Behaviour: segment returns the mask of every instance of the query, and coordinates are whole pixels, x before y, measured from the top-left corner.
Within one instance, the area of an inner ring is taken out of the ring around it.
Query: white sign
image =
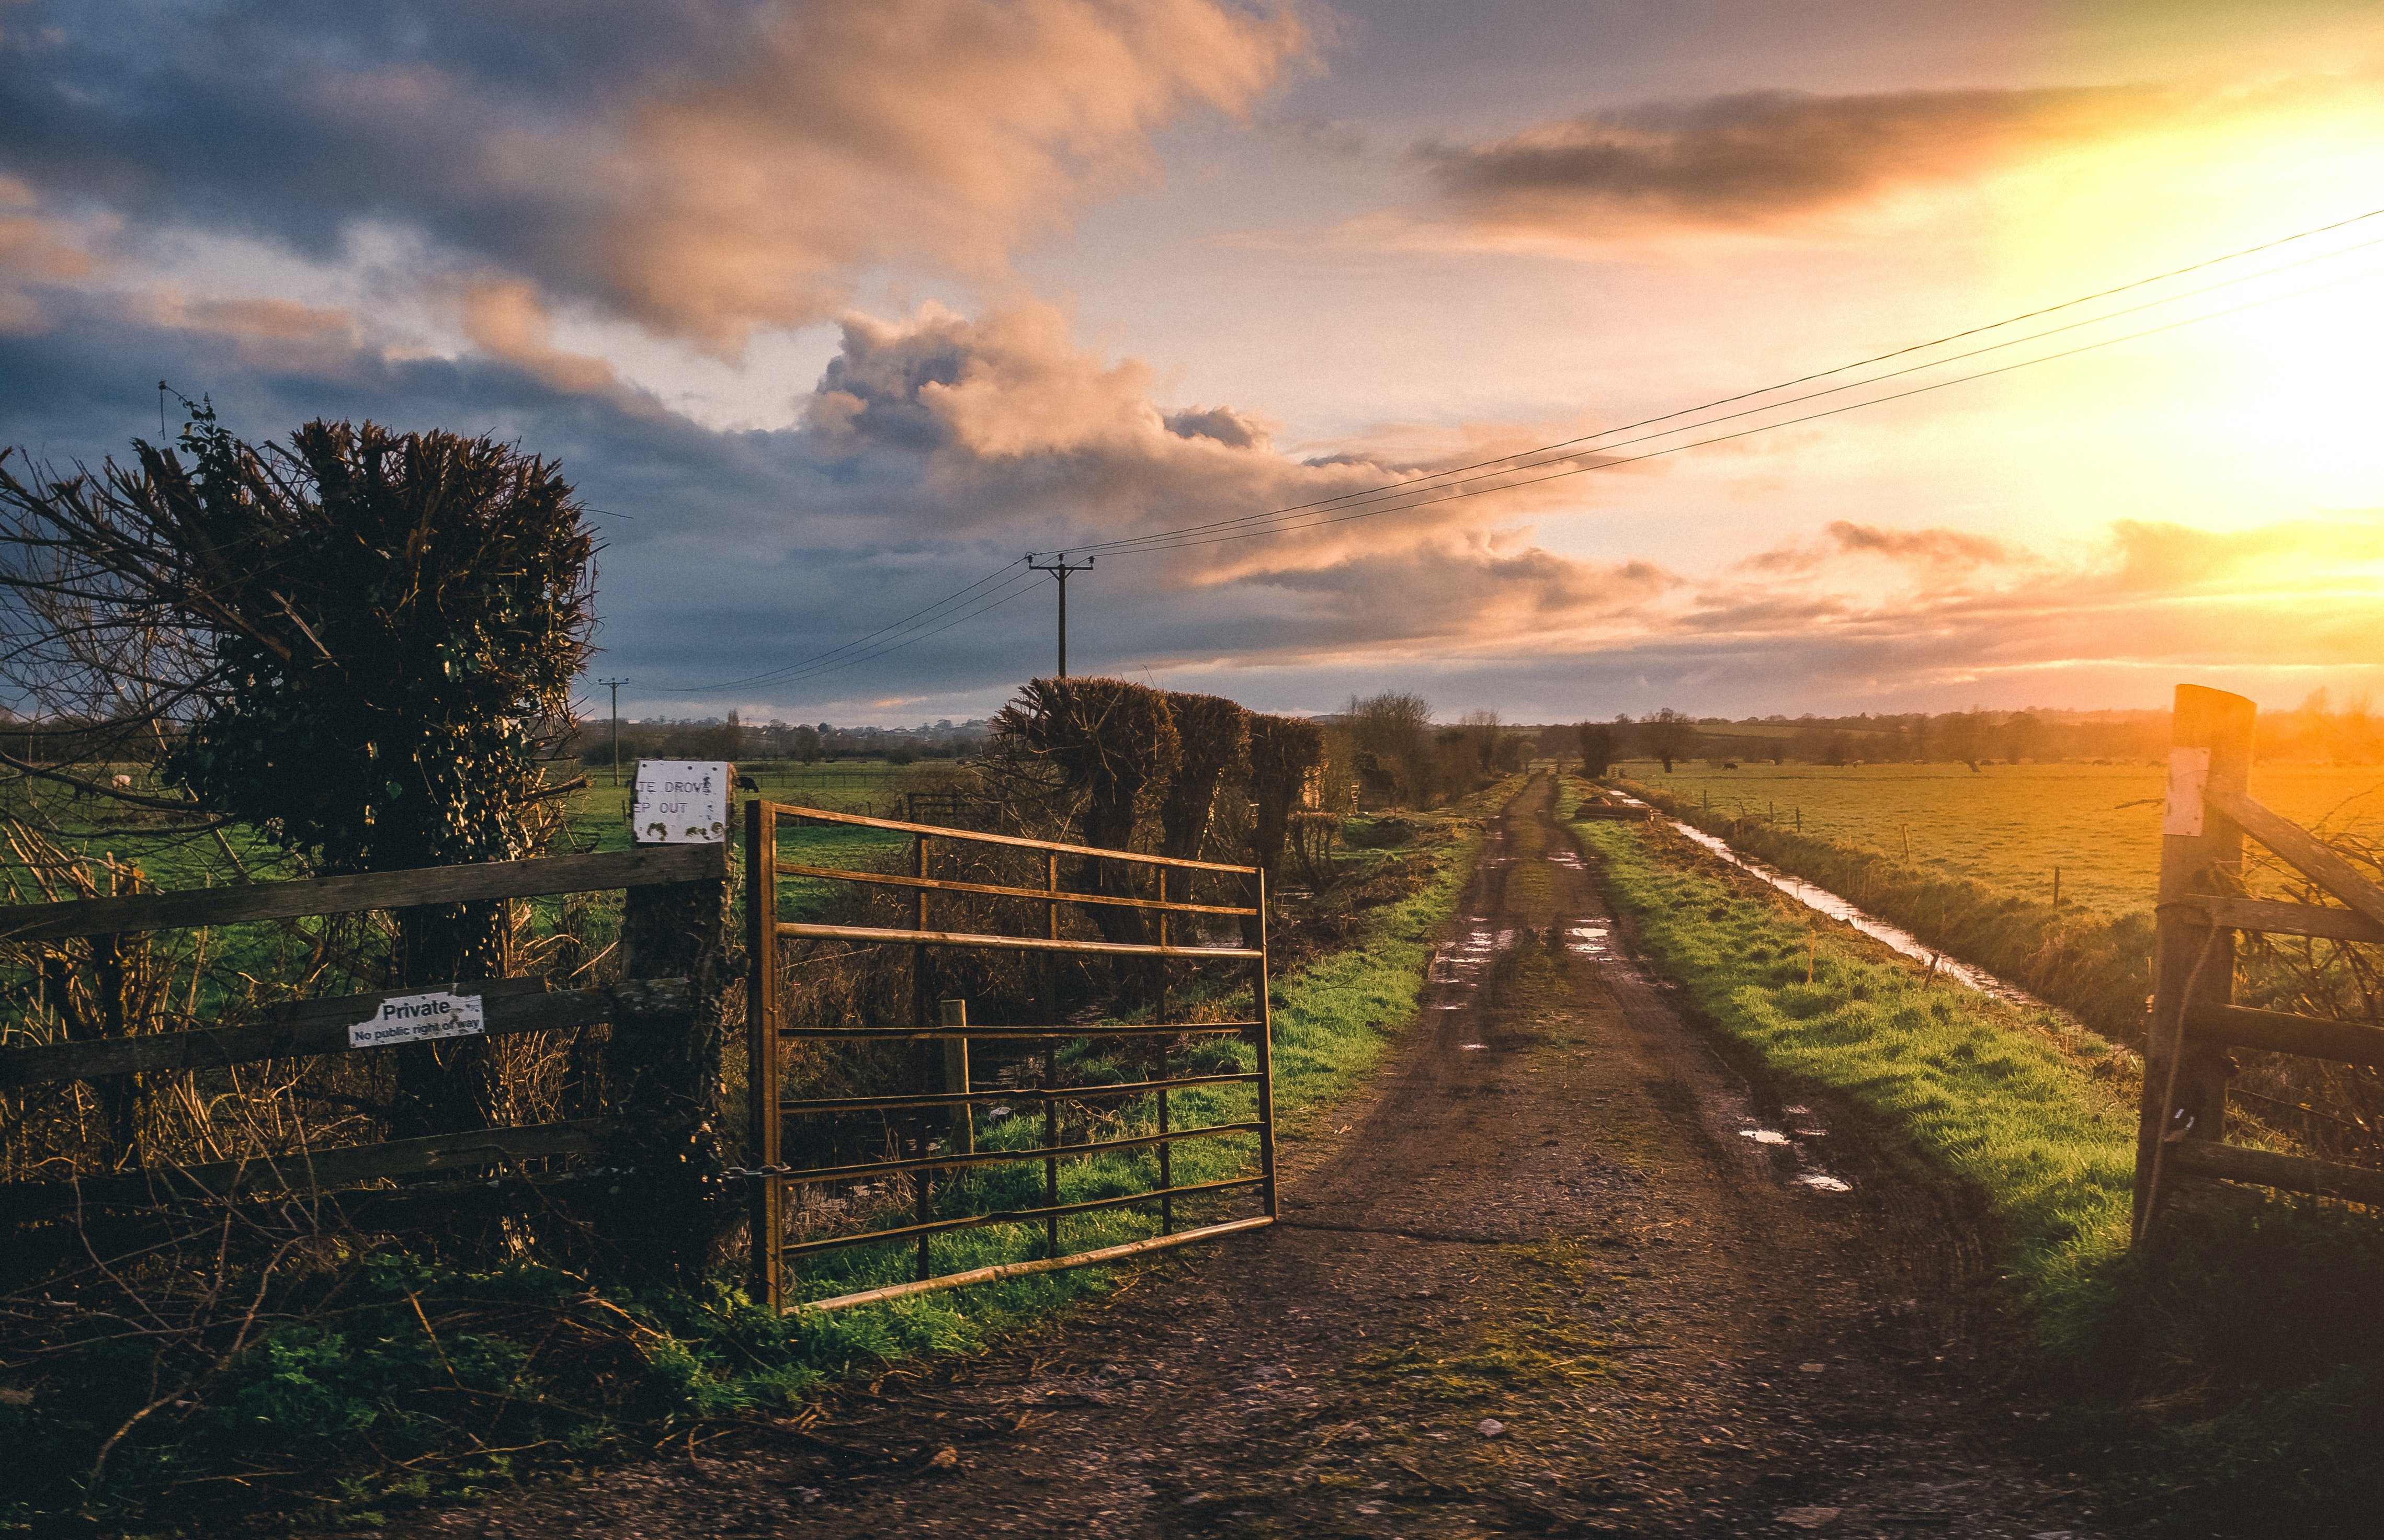
[[[2207,748],[2179,748],[2171,749],[2162,831],[2165,836],[2200,837],[2204,831],[2204,793],[2209,779],[2211,751]]]
[[[369,1048],[484,1034],[486,1029],[482,996],[460,996],[443,991],[385,999],[377,1016],[350,1027],[351,1049]]]
[[[725,842],[729,779],[726,762],[681,762],[639,761],[636,766],[630,817],[633,840],[639,844]]]

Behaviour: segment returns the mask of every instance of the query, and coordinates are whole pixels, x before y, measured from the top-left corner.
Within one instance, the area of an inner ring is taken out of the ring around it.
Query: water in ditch
[[[1709,851],[1807,907],[1847,925],[1908,956],[1931,964],[1934,973],[1978,992],[2020,1006],[2051,1009],[2045,1002],[1990,973],[1948,956],[1903,928],[1864,912],[1834,892],[1743,855],[1720,838],[1680,820],[1666,818],[1670,826]],[[1649,805],[1620,793],[1612,793],[1618,800],[1640,808]],[[1652,817],[1664,815],[1650,808]]]

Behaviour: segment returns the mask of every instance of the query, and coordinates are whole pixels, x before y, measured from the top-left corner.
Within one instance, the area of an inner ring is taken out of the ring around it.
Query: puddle
[[[1865,913],[1832,891],[1779,871],[1737,852],[1724,840],[1677,819],[1666,819],[1673,828],[1720,858],[1755,876],[1807,907],[1850,925],[1911,958],[1932,964],[1934,972],[1978,992],[2018,1005],[2051,1009],[2041,1000],[1987,972],[1943,954],[1907,931]],[[1624,796],[1620,800],[1637,806],[1648,805]]]
[[[1483,1043],[1469,1043],[1462,1046],[1465,1050],[1484,1050],[1490,1046]]]
[[[1793,1126],[1788,1132],[1758,1127],[1739,1129],[1740,1136],[1762,1147],[1789,1149],[1800,1168],[1789,1176],[1790,1183],[1815,1191],[1836,1193],[1851,1192],[1852,1185],[1824,1170],[1805,1147],[1804,1140],[1826,1136],[1826,1130]],[[1782,1111],[1809,1116],[1808,1108],[1787,1108]]]
[[[1570,950],[1586,956],[1605,956],[1609,954],[1606,942],[1609,932],[1603,926],[1577,925],[1568,927],[1566,946]]]

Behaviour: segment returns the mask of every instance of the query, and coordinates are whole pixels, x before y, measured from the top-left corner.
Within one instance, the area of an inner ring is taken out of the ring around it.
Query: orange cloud
[[[525,282],[495,281],[475,284],[465,296],[464,321],[466,333],[478,347],[516,366],[554,389],[572,393],[601,393],[615,391],[619,384],[612,366],[600,359],[555,348],[551,344],[552,320],[531,286]]]
[[[637,105],[604,175],[614,198],[595,238],[594,267],[619,308],[655,327],[733,348],[753,326],[810,321],[840,303],[856,273],[881,263],[922,266],[980,279],[1000,277],[1017,244],[1062,228],[1072,205],[1152,174],[1149,135],[1189,109],[1242,113],[1307,48],[1307,32],[1288,8],[1257,13],[1212,0],[883,0],[876,4],[789,6],[759,31],[734,73],[675,85]]]
[[[1424,152],[1442,193],[1478,226],[1583,239],[1632,235],[1655,228],[1767,229],[1918,184],[1958,180],[2017,159],[2075,146],[2106,143],[2182,118],[2201,104],[2161,89],[2125,86],[1899,93],[1827,96],[1787,92],[1750,93],[1543,123],[1502,141]]]

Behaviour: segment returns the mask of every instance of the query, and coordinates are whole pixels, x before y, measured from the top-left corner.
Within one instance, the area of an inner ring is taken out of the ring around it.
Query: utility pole
[[[1091,568],[1097,559],[1089,557],[1085,563],[1070,565],[1066,560],[1064,553],[1061,553],[1049,564],[1036,562],[1031,552],[1027,558],[1031,569],[1053,574],[1058,583],[1058,662],[1057,677],[1067,678],[1067,612],[1066,600],[1067,579],[1071,574]]]
[[[619,724],[617,696],[619,687],[628,681],[625,678],[596,680],[611,689],[612,744],[612,784],[616,788],[620,785],[619,760]]]

